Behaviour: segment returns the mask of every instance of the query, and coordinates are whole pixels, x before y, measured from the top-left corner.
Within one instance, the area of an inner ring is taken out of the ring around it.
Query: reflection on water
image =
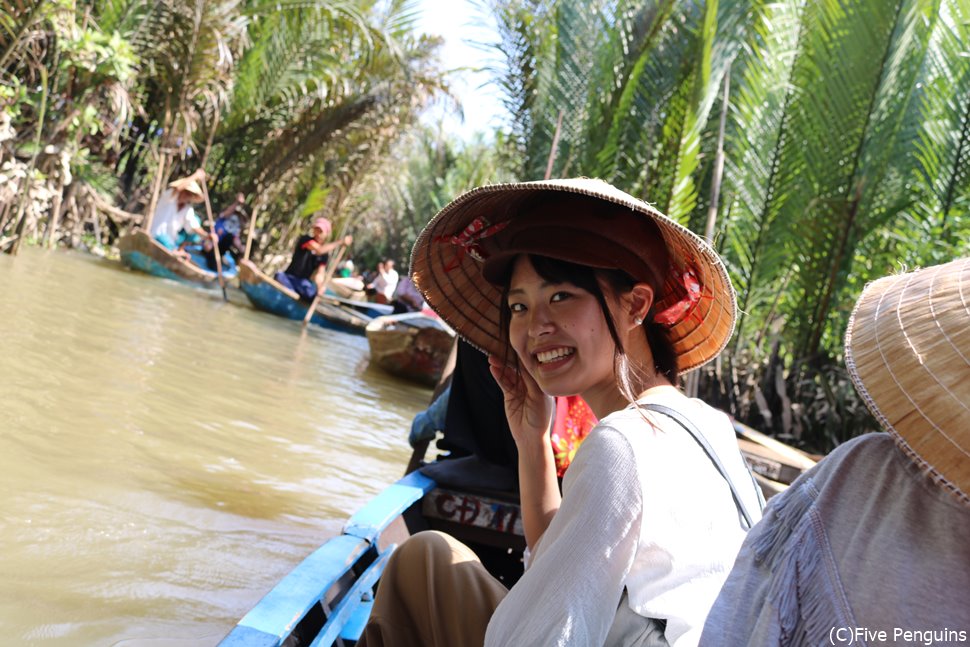
[[[426,405],[431,391],[392,379],[368,365],[365,338],[313,328],[302,334],[298,324],[252,310],[235,290],[228,305],[220,295],[123,270],[116,264],[70,253],[25,249],[16,259],[0,255],[0,492],[4,498],[0,524],[0,620],[5,642],[45,645],[212,645],[287,571],[327,537],[339,531],[344,518],[402,472],[409,453],[405,436],[413,414]]]

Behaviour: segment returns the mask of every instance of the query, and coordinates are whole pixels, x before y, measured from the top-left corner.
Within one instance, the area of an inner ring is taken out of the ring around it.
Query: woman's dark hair
[[[642,372],[644,368],[632,365],[622,344],[600,283],[600,278],[617,294],[630,290],[637,282],[623,271],[598,269],[566,261],[530,254],[528,258],[537,274],[545,280],[554,283],[569,283],[592,294],[599,304],[615,347],[614,358],[614,371],[623,394],[630,401],[635,400],[646,377]],[[653,357],[656,372],[665,376],[671,383],[675,383],[679,374],[677,356],[670,341],[666,327],[653,321],[653,305],[642,326]],[[507,302],[511,268],[502,292],[500,328],[505,346],[505,362],[517,361],[509,339],[510,313]]]

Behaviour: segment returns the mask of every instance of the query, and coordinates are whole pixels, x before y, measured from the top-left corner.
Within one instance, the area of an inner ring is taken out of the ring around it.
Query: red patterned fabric
[[[551,438],[551,443],[553,448],[558,476],[563,476],[582,441],[597,423],[597,419],[588,405],[579,395],[556,398],[556,413]]]

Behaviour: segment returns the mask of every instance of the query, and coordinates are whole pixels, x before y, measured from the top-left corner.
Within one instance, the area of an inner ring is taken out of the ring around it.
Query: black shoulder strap
[[[721,475],[727,482],[736,505],[743,519],[742,527],[746,530],[751,528],[753,524],[752,517],[740,496],[734,484],[720,460],[706,438],[690,420],[680,412],[672,408],[662,405],[650,403],[638,403],[639,407],[665,415],[671,418],[687,431],[702,448]],[[758,484],[754,483],[756,489]]]

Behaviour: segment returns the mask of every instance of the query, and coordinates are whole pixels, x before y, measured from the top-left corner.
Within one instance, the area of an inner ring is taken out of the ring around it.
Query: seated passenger
[[[325,277],[325,268],[331,252],[342,244],[349,245],[353,242],[352,236],[346,236],[340,241],[327,242],[332,230],[331,222],[327,218],[319,217],[312,224],[312,235],[303,235],[298,238],[291,261],[284,271],[276,273],[275,279],[284,286],[294,291],[305,301],[312,301],[322,286],[320,285]]]
[[[393,314],[398,314],[421,311],[426,305],[423,297],[414,285],[413,281],[409,277],[405,276],[399,280],[390,303],[393,307]]]
[[[234,202],[224,209],[218,216],[214,224],[214,232],[218,241],[217,245],[213,245],[207,236],[203,247],[207,265],[210,270],[216,270],[214,249],[218,248],[220,256],[228,261],[225,254],[229,253],[231,257],[230,266],[239,260],[245,249],[241,236],[246,216],[245,211],[245,198],[242,193],[238,193]]]
[[[354,263],[350,258],[342,263],[335,273],[335,275],[330,281],[327,287],[333,291],[337,296],[354,300],[362,301],[366,300],[365,286],[364,282],[360,276],[354,274],[355,268]]]
[[[386,304],[390,303],[399,280],[398,272],[394,268],[395,264],[393,260],[388,258],[378,263],[377,272],[372,281],[366,286],[366,290],[369,296],[377,303]]]
[[[751,530],[706,622],[701,643],[713,647],[753,646],[758,647],[839,645],[966,645],[970,637],[970,396],[970,258],[886,278],[868,284],[858,300],[845,336],[845,366],[860,396],[887,433],[869,433],[842,444],[768,504],[763,521]]]

